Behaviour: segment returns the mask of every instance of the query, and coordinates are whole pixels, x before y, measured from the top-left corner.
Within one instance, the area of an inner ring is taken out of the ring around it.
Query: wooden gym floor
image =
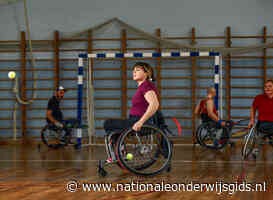
[[[166,172],[150,178],[138,177],[122,170],[116,166],[105,168],[108,172],[108,176],[104,178],[99,177],[97,173],[97,160],[106,158],[104,146],[98,146],[86,147],[80,150],[76,150],[72,147],[56,150],[49,150],[43,145],[39,151],[37,146],[31,145],[26,146],[16,145],[1,145],[0,148],[0,200],[47,200],[52,199],[56,200],[113,199],[117,200],[120,199],[133,200],[152,199],[215,200],[224,200],[228,199],[237,200],[273,200],[273,149],[270,147],[265,147],[256,161],[241,162],[241,147],[228,148],[223,151],[213,151],[204,149],[198,146],[184,145],[175,145],[172,171],[168,173]],[[127,184],[127,190],[122,192],[116,192],[112,191],[106,192],[83,191],[82,183],[105,183],[115,185],[120,183]],[[230,184],[222,187],[225,191],[221,193],[215,189],[212,191],[201,190],[199,184],[210,184],[219,185]],[[165,185],[166,190],[162,191],[145,190],[145,183],[150,184]],[[80,186],[75,192],[67,192],[67,184],[73,180],[77,181]],[[128,184],[132,182],[139,185],[140,191],[136,191],[136,184],[133,192],[129,192]],[[171,189],[178,190],[178,184],[184,184],[186,191],[170,191]],[[258,191],[241,191],[246,189],[246,184],[251,184],[251,190],[255,190],[257,184]],[[233,192],[237,186],[237,191]]]

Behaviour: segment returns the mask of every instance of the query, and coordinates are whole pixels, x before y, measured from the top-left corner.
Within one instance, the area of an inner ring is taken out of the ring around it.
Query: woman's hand
[[[132,129],[135,131],[139,131],[143,125],[143,122],[140,120],[138,121],[133,125]]]

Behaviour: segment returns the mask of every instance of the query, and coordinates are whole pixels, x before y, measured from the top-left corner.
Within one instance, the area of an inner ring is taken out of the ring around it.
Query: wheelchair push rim
[[[140,131],[136,132],[131,129],[125,132],[120,137],[118,141],[116,152],[119,161],[121,165],[129,171],[137,175],[144,176],[151,176],[156,175],[160,173],[167,168],[170,162],[172,155],[172,147],[171,143],[165,133],[159,129],[153,126],[144,125]],[[132,154],[132,159],[127,157],[128,154]]]
[[[224,148],[228,143],[230,138],[228,129],[225,127],[215,128],[217,127],[210,127],[209,124],[205,123],[206,124],[201,124],[199,128],[198,127],[197,138],[198,138],[197,141],[203,146],[210,149],[216,149],[216,150]]]
[[[249,134],[245,136],[244,143],[242,150],[242,156],[243,160],[248,159],[249,155],[251,155],[254,148],[256,144],[256,135],[257,131],[255,126],[253,126],[250,130]]]

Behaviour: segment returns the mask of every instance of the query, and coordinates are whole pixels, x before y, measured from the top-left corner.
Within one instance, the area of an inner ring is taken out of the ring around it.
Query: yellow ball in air
[[[11,71],[8,73],[8,77],[11,79],[14,79],[16,75],[17,74],[13,71]]]

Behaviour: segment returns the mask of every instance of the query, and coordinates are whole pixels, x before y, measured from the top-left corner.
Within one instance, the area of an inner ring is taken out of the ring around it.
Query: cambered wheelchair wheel
[[[196,133],[196,140],[199,145],[202,145],[201,140],[202,142],[202,137],[206,136],[206,132],[202,132],[202,130],[204,127],[202,123],[200,126],[198,126]]]
[[[172,156],[172,147],[171,143],[165,133],[159,129],[155,127],[147,125],[144,125],[139,132],[135,132],[134,130],[130,129],[122,134],[119,139],[117,145],[116,152],[119,161],[122,166],[131,172],[137,175],[146,176],[152,176],[158,174],[164,170],[168,170],[169,169]],[[131,154],[131,158],[128,159],[128,154]]]
[[[197,137],[197,141],[203,146],[210,149],[216,149],[216,150],[224,148],[229,142],[229,132],[227,128],[225,127],[216,127],[213,125],[209,123],[202,123],[198,128]]]
[[[48,146],[50,148],[58,149],[58,148],[62,147],[68,143],[69,138],[65,138],[65,139],[61,144],[60,139],[65,135],[65,131],[62,129],[55,128],[50,126],[51,125],[47,125],[42,129],[41,134],[41,138],[44,144]]]
[[[242,149],[242,157],[244,160],[248,159],[251,154],[252,156],[253,149],[254,149],[256,145],[257,135],[258,137],[257,132],[256,126],[253,126],[249,132],[249,134],[245,136],[244,143]]]

